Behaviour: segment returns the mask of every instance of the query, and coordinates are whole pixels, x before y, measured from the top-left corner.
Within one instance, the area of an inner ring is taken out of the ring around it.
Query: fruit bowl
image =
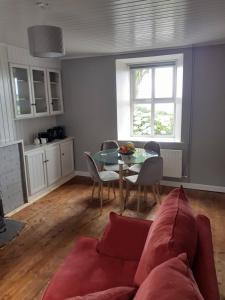
[[[133,151],[121,152],[123,151],[118,150],[118,154],[119,153],[122,155],[130,155],[134,154],[135,150]]]
[[[120,146],[119,150],[118,148],[118,153],[120,153],[122,155],[130,155],[134,154],[135,150],[135,147],[133,143],[131,142],[129,142],[124,145]]]

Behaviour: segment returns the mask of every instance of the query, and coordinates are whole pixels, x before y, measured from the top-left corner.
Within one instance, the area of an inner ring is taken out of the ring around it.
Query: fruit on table
[[[126,153],[133,152],[135,151],[135,147],[133,143],[131,142],[129,142],[124,145],[120,146],[119,152],[120,151],[122,153]]]

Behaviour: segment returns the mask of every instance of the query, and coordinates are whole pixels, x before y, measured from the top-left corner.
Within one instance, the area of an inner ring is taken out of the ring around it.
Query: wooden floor
[[[79,178],[75,178],[64,185],[36,202],[13,215],[13,219],[24,221],[26,225],[20,235],[5,247],[0,249],[0,300],[7,300],[13,299],[18,300],[29,300],[40,299],[46,285],[73,246],[75,241],[82,235],[98,237],[100,236],[108,219],[108,212],[111,211],[119,212],[119,204],[118,200],[105,203],[104,208],[103,215],[99,216],[98,203],[97,199],[90,203],[91,184]],[[210,218],[212,227],[216,266],[221,296],[221,299],[225,299],[225,194],[188,190],[187,193],[191,201],[192,206],[196,213],[201,213],[206,215]],[[158,207],[157,205],[150,211],[149,202],[143,202],[141,209],[143,218],[152,219]],[[134,194],[128,205],[125,215],[136,216],[136,204]],[[163,188],[163,198],[168,192],[169,188]]]

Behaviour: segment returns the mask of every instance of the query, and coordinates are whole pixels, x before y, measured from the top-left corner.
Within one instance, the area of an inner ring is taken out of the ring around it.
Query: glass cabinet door
[[[61,83],[61,78],[60,71],[54,70],[48,70],[49,89],[49,93],[50,109],[50,113],[53,114],[58,114],[63,112],[62,92]]]
[[[33,115],[32,103],[31,99],[32,99],[30,83],[29,70],[29,68],[25,66],[13,65],[10,66],[12,80],[13,98],[14,98],[15,114],[16,118],[20,118],[29,117]]]
[[[34,108],[34,114],[38,116],[42,116],[50,114],[49,113],[48,101],[47,94],[47,86],[46,73],[44,69],[38,68],[31,68],[32,78],[33,91],[33,95],[34,103],[33,102]]]

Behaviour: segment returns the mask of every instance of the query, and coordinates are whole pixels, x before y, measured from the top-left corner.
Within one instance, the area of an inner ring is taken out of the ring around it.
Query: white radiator
[[[181,150],[162,149],[161,150],[161,155],[163,159],[163,176],[167,177],[180,178],[182,177],[182,150]]]

